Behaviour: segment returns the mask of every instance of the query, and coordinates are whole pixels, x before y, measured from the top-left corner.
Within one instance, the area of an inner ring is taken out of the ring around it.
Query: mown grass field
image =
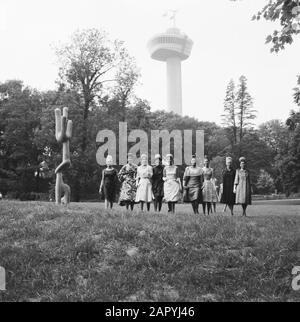
[[[292,290],[291,283],[293,277],[291,271],[294,266],[300,266],[300,206],[284,206],[256,205],[249,207],[248,218],[240,217],[241,210],[237,209],[234,217],[222,212],[208,216],[191,214],[190,206],[180,205],[175,216],[164,212],[160,214],[135,211],[130,213],[119,207],[107,212],[100,203],[81,203],[58,207],[52,203],[4,201],[0,201],[0,265],[6,269],[7,290],[0,293],[0,301],[300,301],[300,292]]]

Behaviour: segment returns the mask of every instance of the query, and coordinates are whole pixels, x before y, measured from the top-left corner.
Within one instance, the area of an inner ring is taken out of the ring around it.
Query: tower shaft
[[[180,58],[175,56],[176,57],[170,57],[166,60],[167,70],[167,106],[169,111],[172,111],[177,114],[182,115],[182,95],[181,72],[181,60]]]

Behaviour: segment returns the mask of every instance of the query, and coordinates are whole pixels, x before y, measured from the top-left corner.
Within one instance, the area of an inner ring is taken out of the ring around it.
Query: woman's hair
[[[245,162],[246,164],[246,158],[244,157],[240,157],[239,160],[240,164],[241,162]]]
[[[111,155],[107,155],[106,159],[106,163],[108,161],[113,161],[113,157]]]
[[[226,156],[226,163],[228,161],[232,161],[232,157],[228,156],[227,158]]]
[[[156,154],[154,158],[155,160],[159,159],[158,160],[162,161],[162,158],[160,154]]]

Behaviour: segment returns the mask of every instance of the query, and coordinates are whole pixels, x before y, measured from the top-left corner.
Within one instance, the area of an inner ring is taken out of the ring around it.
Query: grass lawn
[[[101,203],[74,203],[66,207],[57,207],[53,203],[8,201],[2,200],[0,204],[0,265],[6,269],[7,290],[0,293],[0,301],[300,301],[300,291],[293,291],[291,286],[292,278],[291,270],[295,266],[300,266],[300,206],[254,205],[249,208],[248,218],[240,217],[241,211],[237,206],[235,217],[221,212],[208,216],[191,214],[190,205],[179,205],[176,215],[167,214],[165,210],[160,214],[135,211],[131,213],[117,206],[113,211],[105,211]],[[219,211],[223,207],[218,205]]]

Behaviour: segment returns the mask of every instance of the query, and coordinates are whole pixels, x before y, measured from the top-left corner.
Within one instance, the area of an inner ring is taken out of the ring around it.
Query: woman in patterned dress
[[[201,168],[197,166],[196,160],[196,156],[194,155],[193,154],[191,161],[191,166],[186,167],[183,178],[184,187],[183,185],[184,193],[186,195],[185,202],[191,202],[194,213],[195,214],[199,214],[199,203],[202,203],[202,193],[201,189],[203,182],[203,172]]]
[[[179,171],[178,167],[174,165],[174,161],[173,156],[172,154],[168,154],[166,157],[167,164],[164,169],[163,173],[164,187],[164,199],[168,204],[169,212],[175,213],[175,205],[178,201],[180,197],[180,191],[182,190],[181,186],[181,182],[179,176]]]
[[[240,169],[237,169],[236,172],[234,186],[234,191],[236,194],[236,204],[241,204],[243,209],[243,216],[246,216],[246,209],[248,205],[251,205],[251,185],[250,174],[248,170],[246,168],[246,160],[243,156],[239,159],[240,165]]]
[[[222,191],[221,198],[220,202],[228,206],[231,212],[231,215],[233,215],[233,210],[235,202],[235,198],[236,198],[234,191],[234,184],[236,172],[233,168],[232,165],[232,158],[227,156],[226,161],[226,168],[223,170],[222,175]]]
[[[152,199],[153,201],[152,185],[150,180],[151,180],[153,173],[152,167],[148,164],[148,158],[146,154],[141,155],[141,164],[137,169],[137,175],[136,180],[137,186],[136,199],[136,203],[141,203],[141,209],[143,212],[144,208],[144,203],[148,204],[147,205],[147,209],[149,212]]]
[[[162,202],[164,194],[163,191],[164,182],[163,179],[163,173],[164,167],[162,164],[162,159],[160,154],[156,154],[155,157],[155,165],[153,168],[152,185],[152,189],[154,197],[154,210],[160,212],[162,207]]]
[[[114,208],[113,207],[113,203],[115,202],[118,184],[118,180],[117,171],[116,169],[112,167],[113,161],[112,155],[108,155],[106,159],[106,162],[107,168],[102,171],[102,178],[99,190],[99,194],[103,193],[105,200],[105,210],[106,208],[107,210],[110,205],[110,209]]]
[[[118,177],[120,182],[122,183],[120,196],[119,203],[122,206],[126,205],[126,209],[129,209],[129,205],[131,210],[133,210],[136,196],[136,179],[137,167],[133,162],[133,155],[130,153],[128,153],[128,160],[127,164],[123,166],[119,172]]]
[[[202,189],[203,201],[203,212],[205,215],[206,208],[206,204],[207,206],[208,215],[211,211],[212,205],[212,203],[217,202],[217,194],[216,190],[215,185],[212,179],[214,177],[213,174],[213,169],[209,167],[209,161],[207,156],[205,156],[204,161],[204,165],[203,169],[202,167],[204,180]]]

